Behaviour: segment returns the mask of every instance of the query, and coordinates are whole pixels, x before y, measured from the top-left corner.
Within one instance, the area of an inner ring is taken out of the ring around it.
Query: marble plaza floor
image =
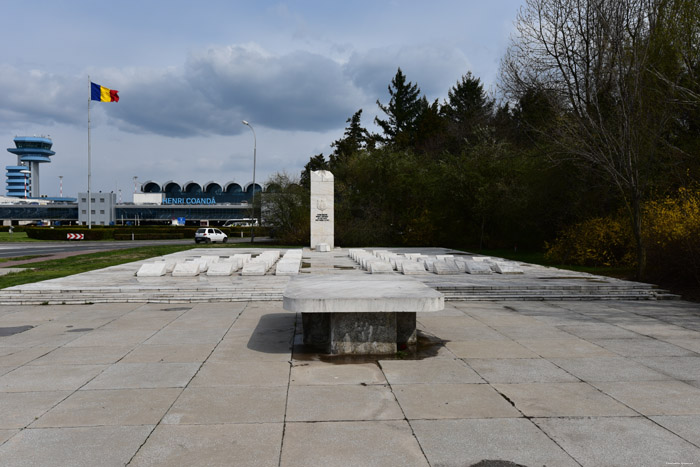
[[[631,466],[700,465],[700,305],[677,300],[448,301],[444,311],[417,316],[421,345],[417,355],[396,359],[334,359],[318,355],[300,346],[300,316],[283,310],[280,300],[269,299],[202,303],[112,303],[0,306],[0,466],[236,465],[283,466],[470,466],[485,460],[511,462],[526,466]],[[115,284],[129,281],[121,267],[98,273]],[[359,270],[338,268],[329,260],[326,273],[359,274]],[[315,271],[323,273],[323,260],[316,260]]]

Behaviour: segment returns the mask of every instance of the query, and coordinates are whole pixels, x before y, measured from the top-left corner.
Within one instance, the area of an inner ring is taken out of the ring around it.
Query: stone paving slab
[[[589,418],[554,418],[533,420],[539,427],[571,456],[584,466],[653,466],[678,465],[682,463],[696,464],[700,458],[700,449],[644,417],[605,417]]]
[[[419,322],[421,348],[416,357],[335,359],[309,351],[300,345],[299,315],[283,310],[281,301],[244,299],[215,303],[125,303],[82,305],[0,306],[0,351],[0,465],[232,465],[305,465],[469,465],[488,459],[534,465],[664,465],[668,462],[700,462],[699,415],[700,305],[677,301],[454,302]],[[302,274],[366,274],[357,268],[345,269],[345,257],[335,250],[318,261],[304,251]],[[236,283],[236,293],[247,293],[275,276],[248,278],[234,275],[223,280]],[[214,290],[222,284],[201,277],[188,279]],[[147,293],[164,297],[177,292],[173,286]],[[533,279],[525,267],[525,274],[508,279]],[[240,279],[253,280],[241,289]],[[98,274],[107,280],[114,272]]]
[[[484,460],[500,460],[528,466],[578,466],[579,464],[529,420],[508,418],[504,419],[497,419],[448,420],[419,420],[412,422],[412,426],[421,445],[431,465],[450,466],[467,466],[476,464]]]

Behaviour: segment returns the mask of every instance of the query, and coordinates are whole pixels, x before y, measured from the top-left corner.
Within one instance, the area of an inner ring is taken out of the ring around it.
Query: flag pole
[[[90,112],[91,90],[91,83],[90,76],[88,76],[88,84],[89,88],[88,99],[88,172],[87,195],[87,209],[88,229],[91,229],[91,131]]]

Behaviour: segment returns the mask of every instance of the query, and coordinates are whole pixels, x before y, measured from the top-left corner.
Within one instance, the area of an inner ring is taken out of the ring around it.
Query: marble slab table
[[[416,348],[416,312],[434,312],[444,309],[444,295],[414,279],[401,276],[299,276],[289,282],[283,296],[283,309],[301,314],[302,318],[304,344],[311,345],[329,354],[392,354],[407,348]]]

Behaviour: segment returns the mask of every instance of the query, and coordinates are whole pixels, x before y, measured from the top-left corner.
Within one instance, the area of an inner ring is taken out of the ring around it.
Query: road
[[[61,242],[57,241],[49,242],[0,242],[0,258],[9,258],[40,255],[44,256],[59,255],[67,253],[78,254],[82,252],[95,251],[105,251],[132,248],[146,246],[171,245],[179,245],[194,244],[193,239],[184,239],[180,240],[146,240],[124,241],[69,241]],[[250,237],[228,237],[228,243],[246,243],[250,242]],[[265,243],[271,240],[269,237],[256,237],[255,243]]]
[[[16,242],[0,243],[0,258],[9,258],[25,256],[46,255],[53,255],[67,253],[78,253],[86,251],[103,251],[123,249],[145,246],[166,245],[176,245],[194,243],[191,239],[183,240],[148,240],[126,241],[96,241],[54,242]]]

